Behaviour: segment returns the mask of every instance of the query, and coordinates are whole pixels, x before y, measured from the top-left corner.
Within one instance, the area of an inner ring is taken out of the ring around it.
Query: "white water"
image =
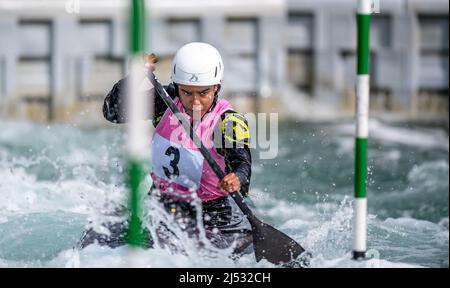
[[[442,130],[435,128],[399,128],[376,122],[370,126],[374,140],[384,144],[385,149],[373,149],[368,153],[374,158],[369,201],[368,243],[370,260],[362,262],[351,261],[352,184],[346,171],[352,171],[352,160],[330,160],[332,155],[350,159],[352,137],[348,124],[328,125],[314,124],[311,129],[324,132],[314,136],[300,128],[299,139],[308,139],[297,154],[298,143],[290,146],[288,139],[295,132],[288,132],[288,137],[280,135],[283,145],[275,165],[255,161],[251,194],[258,210],[258,215],[295,239],[314,254],[311,267],[448,267],[448,138]],[[247,255],[235,262],[224,256],[225,252],[201,253],[187,243],[188,257],[157,248],[139,252],[134,264],[128,262],[129,251],[125,248],[113,249],[92,245],[82,251],[72,250],[85,227],[100,227],[99,223],[105,219],[104,214],[111,211],[116,203],[124,203],[126,192],[123,183],[120,129],[80,129],[74,126],[59,125],[45,126],[27,123],[2,122],[0,140],[0,267],[123,267],[129,265],[148,267],[274,267],[266,261],[255,262],[253,255]],[[395,181],[388,176],[396,171],[404,171],[395,176]],[[288,163],[299,169],[289,176],[292,169]],[[327,169],[336,169],[331,174]]]

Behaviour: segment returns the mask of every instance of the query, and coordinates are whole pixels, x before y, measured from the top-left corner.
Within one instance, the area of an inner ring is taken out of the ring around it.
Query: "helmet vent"
[[[176,72],[176,64],[174,66],[173,73],[175,76]]]
[[[217,65],[215,68],[215,73],[214,77],[217,77]]]

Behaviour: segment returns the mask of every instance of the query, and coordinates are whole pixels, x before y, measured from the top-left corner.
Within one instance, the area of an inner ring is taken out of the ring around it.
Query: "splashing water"
[[[280,123],[279,156],[272,160],[259,160],[255,150],[250,194],[256,205],[258,216],[295,239],[314,255],[311,267],[448,267],[449,245],[448,188],[449,184],[448,159],[448,133],[438,126],[422,126],[406,123],[393,125],[374,120],[370,123],[368,193],[369,208],[368,229],[368,261],[356,262],[350,260],[353,208],[353,123]],[[0,136],[0,259],[0,267],[120,267],[128,265],[129,248],[123,247],[113,249],[92,244],[81,251],[73,250],[84,229],[91,227],[99,229],[113,209],[126,201],[122,147],[122,127],[117,125],[100,128],[82,128],[72,125],[44,125],[3,121]],[[235,261],[226,256],[228,252],[208,247],[209,254],[198,250],[193,242],[186,239],[180,231],[174,231],[188,253],[173,253],[156,245],[154,249],[142,250],[135,259],[138,266],[149,267],[274,267],[266,261],[255,262],[253,255],[246,255]],[[149,199],[146,204],[149,208],[148,227],[152,229],[151,221],[168,220]]]

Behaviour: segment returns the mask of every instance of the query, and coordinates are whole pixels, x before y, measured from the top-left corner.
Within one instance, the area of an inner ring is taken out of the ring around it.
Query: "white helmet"
[[[172,72],[171,79],[174,83],[193,86],[208,86],[218,84],[222,81],[224,68],[221,55],[216,48],[206,43],[196,42],[192,42],[181,47],[177,52],[174,58],[172,66]]]

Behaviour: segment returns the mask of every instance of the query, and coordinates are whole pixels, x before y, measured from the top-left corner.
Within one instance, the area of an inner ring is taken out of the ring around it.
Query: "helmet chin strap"
[[[216,95],[215,97],[207,112],[204,114],[208,113],[213,109],[217,102],[218,98]]]
[[[221,84],[216,84],[217,86],[218,87],[216,92],[215,93],[215,97],[218,98],[218,93],[220,92],[221,88]]]
[[[221,89],[221,84],[216,84],[217,86],[217,91],[215,92],[214,99],[208,110],[205,114],[205,116],[207,112],[208,113],[213,109],[217,102],[219,97],[218,94]]]

